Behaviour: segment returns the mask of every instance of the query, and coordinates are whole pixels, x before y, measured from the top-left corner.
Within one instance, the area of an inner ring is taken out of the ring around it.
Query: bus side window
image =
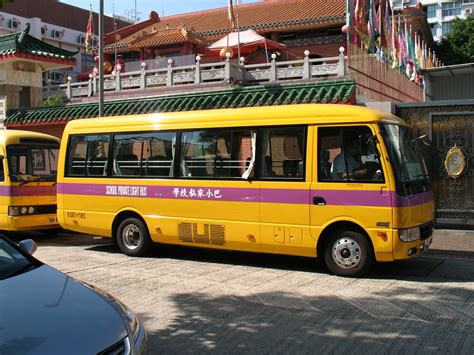
[[[274,179],[278,180],[279,178],[299,180],[304,180],[304,169],[305,163],[304,156],[306,133],[306,126],[293,126],[291,127],[271,127],[262,129],[262,139],[263,149],[260,151],[264,154],[260,158],[260,177],[268,179]]]
[[[318,130],[318,181],[335,181],[383,182],[383,175],[377,150],[373,139],[372,138],[373,134],[368,126],[352,126],[343,128],[337,127],[320,127]]]
[[[183,132],[181,138],[180,161],[180,176],[191,178],[217,178],[246,179],[253,176],[253,170],[250,165],[253,157],[253,148],[255,145],[255,132],[248,129],[231,129],[227,128],[222,130],[188,131]]]
[[[165,178],[166,177],[173,177],[173,172],[175,152],[176,132],[155,132],[153,133],[143,134],[143,154],[141,159],[142,173],[144,176]]]
[[[1,182],[5,181],[4,170],[4,163],[5,159],[6,158],[2,157],[0,159],[0,182]]]
[[[90,135],[86,137],[87,144],[86,167],[86,176],[107,176],[107,166],[109,146],[109,135]]]
[[[86,145],[85,136],[71,136],[68,146],[67,169],[66,176],[85,176],[85,167]]]

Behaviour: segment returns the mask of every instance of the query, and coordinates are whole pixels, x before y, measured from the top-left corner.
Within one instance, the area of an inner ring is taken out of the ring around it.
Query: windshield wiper
[[[1,278],[0,279],[1,280],[2,280],[19,275],[31,269],[31,268],[35,268],[33,264],[27,264],[7,274]]]

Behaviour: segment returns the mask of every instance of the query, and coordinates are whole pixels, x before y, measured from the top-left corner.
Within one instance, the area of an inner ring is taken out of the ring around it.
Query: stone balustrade
[[[197,55],[195,64],[186,66],[173,66],[173,60],[169,59],[167,68],[147,70],[146,63],[142,63],[141,70],[129,72],[104,75],[104,92],[123,92],[129,90],[145,90],[149,88],[169,88],[189,85],[197,85],[205,83],[246,84],[274,83],[284,81],[313,80],[344,78],[347,73],[347,58],[344,54],[344,48],[340,47],[340,56],[316,59],[309,59],[309,51],[305,51],[305,59],[299,60],[276,62],[276,55],[272,53],[272,60],[268,63],[247,65],[242,57],[237,63],[228,58],[224,62],[201,64],[201,58]],[[47,86],[43,88],[43,97],[46,98],[53,95],[57,95],[70,100],[75,98],[88,97],[98,95],[99,80],[97,74],[89,74],[89,80],[82,82],[73,82],[70,76],[67,83],[53,86],[49,82]]]

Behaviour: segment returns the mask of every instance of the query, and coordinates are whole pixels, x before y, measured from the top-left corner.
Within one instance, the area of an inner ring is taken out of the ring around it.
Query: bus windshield
[[[416,186],[423,186],[423,191],[429,184],[429,180],[427,168],[424,160],[420,153],[416,147],[416,139],[411,138],[409,127],[393,124],[381,124],[383,137],[388,151],[389,157],[392,162],[397,182],[397,187],[406,192]],[[415,192],[422,192],[420,191],[412,191]]]
[[[51,144],[16,144],[7,146],[7,156],[10,180],[13,182],[21,182],[42,181],[55,182],[57,173],[57,163],[59,152],[59,144],[55,142],[51,142]]]

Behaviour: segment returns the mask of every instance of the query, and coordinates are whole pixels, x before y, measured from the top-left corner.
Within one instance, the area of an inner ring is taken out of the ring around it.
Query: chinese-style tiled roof
[[[345,0],[282,0],[273,2],[262,2],[239,5],[236,9],[239,16],[239,26],[241,30],[253,29],[259,33],[300,29],[313,29],[341,25],[345,24]],[[221,37],[229,31],[227,19],[227,7],[209,10],[163,17],[158,22],[141,29],[149,34],[154,28],[159,31],[168,28],[175,28],[181,25],[192,28],[199,34],[211,41]]]
[[[152,29],[150,33],[140,31],[140,32],[121,40],[114,44],[110,44],[105,47],[105,51],[111,52],[116,49],[136,49],[150,47],[160,47],[185,43],[190,43],[198,45],[203,45],[207,44],[205,38],[181,25],[180,27],[176,28],[161,30]]]
[[[77,52],[71,52],[49,44],[29,35],[30,26],[27,24],[26,28],[21,32],[14,33],[0,37],[0,60],[17,56],[24,57],[25,54],[28,58],[43,61],[58,61],[56,60],[74,62]]]
[[[182,94],[175,94],[124,100],[106,101],[104,106],[105,116],[113,116],[161,112],[169,112],[226,108],[249,107],[288,104],[317,103],[352,103],[355,93],[355,82],[349,79],[267,86],[257,85],[259,86],[239,87],[207,92],[198,92]],[[9,112],[4,123],[7,127],[17,127],[25,125],[38,125],[64,123],[75,119],[96,117],[98,113],[98,102],[90,103],[71,104],[64,106],[29,109]]]

